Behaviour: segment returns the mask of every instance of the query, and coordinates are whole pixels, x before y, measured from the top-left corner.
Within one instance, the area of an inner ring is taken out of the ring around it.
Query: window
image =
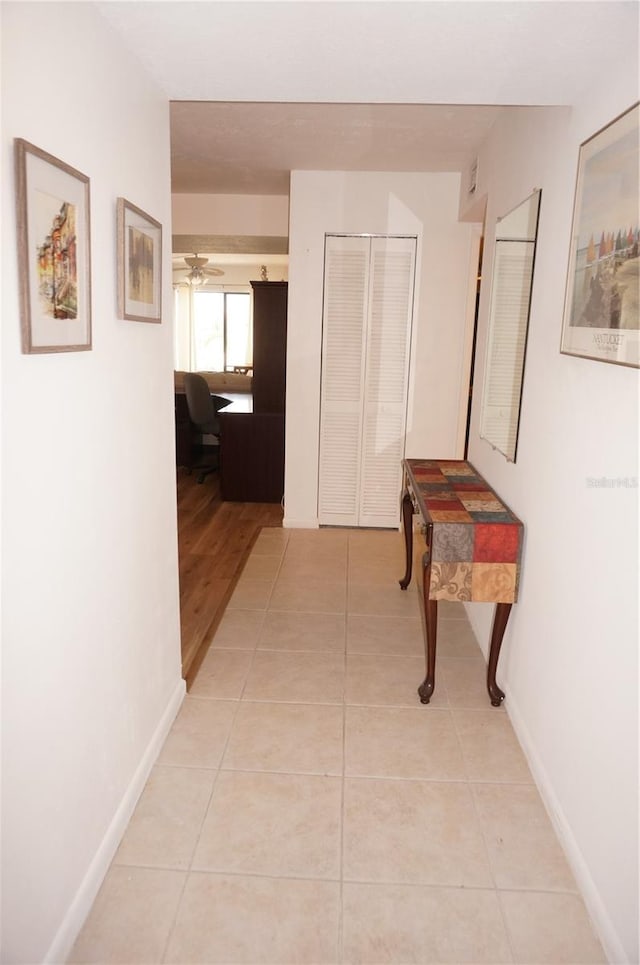
[[[252,363],[252,338],[250,294],[243,293],[195,291],[193,295],[193,362],[195,371],[231,371],[236,367],[250,367]]]

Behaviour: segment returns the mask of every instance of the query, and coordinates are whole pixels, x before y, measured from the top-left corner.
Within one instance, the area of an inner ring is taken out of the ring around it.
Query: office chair
[[[213,443],[215,450],[207,460],[194,466],[199,472],[198,483],[202,483],[207,475],[219,469],[219,441],[220,425],[215,405],[205,378],[201,375],[187,372],[184,376],[184,385],[189,417],[197,431],[202,435],[208,435],[216,437]]]

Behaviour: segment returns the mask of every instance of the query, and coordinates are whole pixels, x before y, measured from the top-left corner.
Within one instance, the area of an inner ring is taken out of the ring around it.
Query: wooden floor
[[[280,504],[223,502],[220,497],[219,473],[215,472],[205,478],[202,484],[197,483],[197,473],[188,474],[180,467],[177,472],[179,563],[182,670],[189,689],[207,651],[209,643],[257,536],[263,526],[281,526],[283,513]]]

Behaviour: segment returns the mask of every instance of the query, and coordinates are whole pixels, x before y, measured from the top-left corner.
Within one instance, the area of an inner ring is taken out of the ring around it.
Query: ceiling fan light
[[[191,270],[187,276],[187,280],[192,287],[197,287],[205,283],[206,279],[206,276],[200,267],[196,267]]]

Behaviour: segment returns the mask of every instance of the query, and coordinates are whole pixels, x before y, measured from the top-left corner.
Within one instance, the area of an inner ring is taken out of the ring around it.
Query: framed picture
[[[569,265],[561,344],[561,353],[635,367],[640,367],[639,279],[639,255],[640,229],[638,172],[639,168],[639,105],[636,104],[586,141],[580,147],[573,219]]]
[[[15,139],[18,261],[22,346],[24,354],[91,350],[90,202],[88,177],[44,151],[22,139]]]
[[[157,323],[161,323],[161,295],[162,227],[160,223],[124,198],[118,198],[117,211],[118,314],[123,319]]]

